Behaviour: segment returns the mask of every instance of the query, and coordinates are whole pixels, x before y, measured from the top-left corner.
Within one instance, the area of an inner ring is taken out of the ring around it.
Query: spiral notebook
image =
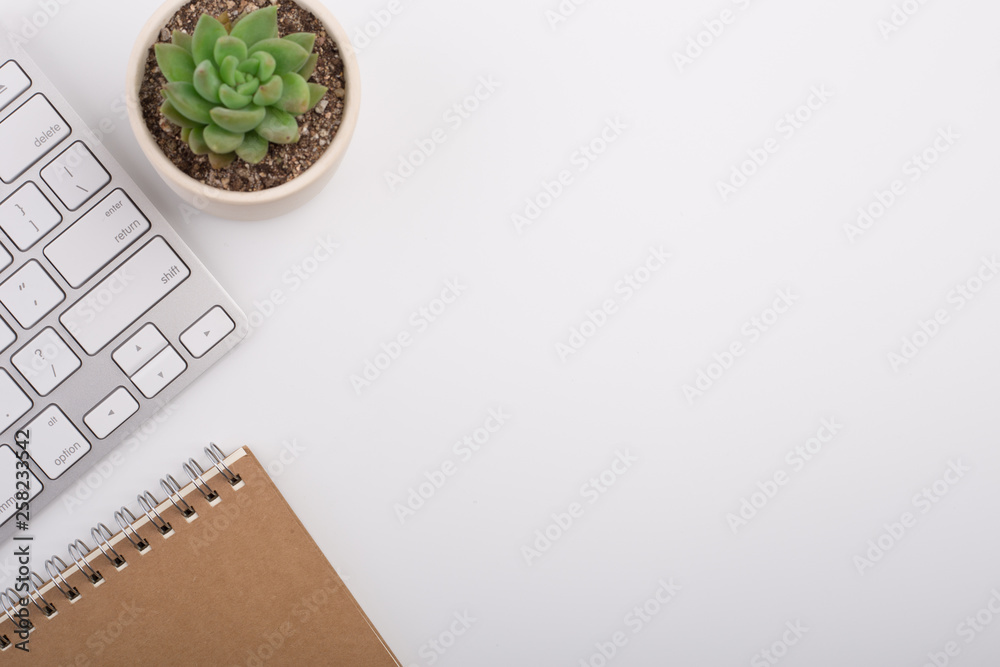
[[[32,573],[32,588],[26,599],[9,588],[0,598],[5,613],[0,615],[0,663],[81,666],[145,664],[244,666],[283,665],[325,665],[349,667],[388,667],[401,665],[248,448],[243,448],[226,457],[213,444],[206,472],[194,459],[183,465],[192,482],[183,487],[170,474],[160,482],[167,499],[160,503],[149,491],[139,497],[139,511],[124,508],[115,515],[115,532],[102,523],[86,539],[73,541],[66,553],[44,563],[48,581]],[[28,653],[17,648],[26,635]]]

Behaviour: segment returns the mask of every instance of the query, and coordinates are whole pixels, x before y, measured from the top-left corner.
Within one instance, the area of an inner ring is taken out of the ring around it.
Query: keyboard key
[[[18,64],[13,61],[8,61],[0,67],[0,110],[4,109],[16,98],[30,87],[31,81]]]
[[[30,182],[20,188],[0,205],[0,226],[20,250],[26,251],[46,234],[62,222],[62,216],[34,183]]]
[[[55,480],[92,449],[89,443],[57,406],[51,405],[41,412],[24,428],[30,432],[28,448],[29,455],[49,478]]]
[[[116,189],[46,247],[44,253],[71,286],[77,289],[135,242],[141,236],[150,229],[150,223],[121,189]]]
[[[0,271],[4,270],[13,263],[13,258],[7,250],[0,245]]]
[[[77,141],[48,165],[41,170],[41,177],[69,210],[73,211],[78,209],[111,181],[110,176],[103,166],[84,143]]]
[[[180,341],[195,359],[203,356],[235,328],[235,324],[221,307],[216,306],[200,319],[180,336]]]
[[[0,352],[5,350],[16,341],[16,336],[13,330],[4,322],[0,319]]]
[[[120,347],[112,355],[113,359],[126,375],[130,377],[153,358],[158,353],[167,346],[167,341],[153,324],[147,324]]]
[[[81,366],[81,361],[66,344],[53,328],[47,326],[43,331],[24,347],[12,356],[12,363],[39,394],[45,396],[62,383]]]
[[[59,318],[61,322],[89,355],[94,355],[190,276],[190,271],[161,236],[157,237],[138,251]]]
[[[131,416],[139,410],[139,404],[124,387],[118,387],[115,391],[102,401],[90,412],[83,418],[86,424],[98,439],[104,439],[120,426]]]
[[[0,180],[10,184],[69,136],[72,130],[67,122],[63,119],[42,94],[36,94],[12,113],[0,123],[0,145],[3,149],[0,153]]]
[[[3,444],[0,448],[0,524],[4,523],[15,515],[18,503],[16,496],[17,490],[24,490],[24,486],[18,487],[17,482],[17,464],[18,460],[17,456],[11,447]],[[29,501],[39,494],[43,489],[43,483],[28,469],[28,479],[21,481],[26,481],[29,487]]]
[[[168,347],[161,352],[151,361],[131,378],[133,382],[146,398],[152,398],[165,388],[168,384],[186,370],[187,365],[174,348]]]
[[[33,404],[29,397],[14,381],[6,370],[0,369],[0,432],[4,431],[30,410]]]
[[[36,260],[30,260],[0,286],[0,300],[23,328],[28,329],[33,326],[65,299],[65,295],[62,291]]]

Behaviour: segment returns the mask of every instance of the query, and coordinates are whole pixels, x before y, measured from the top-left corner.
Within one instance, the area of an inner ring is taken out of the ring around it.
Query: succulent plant
[[[311,53],[317,37],[312,33],[296,33],[279,38],[276,6],[249,12],[230,26],[227,15],[220,20],[206,14],[201,16],[192,35],[174,30],[171,43],[155,44],[156,61],[168,83],[161,91],[165,99],[160,111],[167,120],[181,128],[181,136],[195,154],[208,156],[214,169],[229,166],[238,156],[250,164],[257,164],[265,158],[270,144],[292,144],[298,142],[300,135],[297,117],[314,108],[329,89],[308,81],[316,67],[318,55]]]

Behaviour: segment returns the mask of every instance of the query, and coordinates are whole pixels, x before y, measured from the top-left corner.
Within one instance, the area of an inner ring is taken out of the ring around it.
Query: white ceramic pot
[[[337,43],[344,66],[346,95],[343,120],[331,144],[315,164],[290,182],[267,190],[248,193],[228,191],[203,184],[179,170],[165,155],[154,140],[144,121],[138,99],[149,50],[167,23],[188,0],[167,0],[153,15],[139,33],[128,64],[126,88],[129,120],[134,134],[145,155],[168,186],[191,206],[223,218],[248,221],[274,218],[296,209],[312,199],[326,186],[344,157],[356,127],[360,106],[360,75],[356,55],[346,32],[320,0],[296,0],[298,5],[309,11],[323,23],[329,36]]]

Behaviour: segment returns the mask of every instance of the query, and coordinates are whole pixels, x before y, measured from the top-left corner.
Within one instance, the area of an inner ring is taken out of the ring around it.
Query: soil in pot
[[[301,140],[295,145],[270,145],[267,157],[255,166],[238,159],[225,169],[212,169],[206,156],[196,156],[180,138],[180,129],[163,118],[159,110],[163,100],[160,92],[167,82],[157,65],[153,48],[149,49],[144,77],[139,92],[139,100],[144,120],[154,139],[164,153],[182,172],[207,185],[234,192],[252,192],[280,186],[301,174],[316,162],[330,145],[341,124],[345,107],[346,88],[343,64],[337,44],[327,33],[322,23],[311,13],[290,0],[250,2],[246,0],[193,0],[181,8],[161,31],[158,41],[170,43],[172,30],[181,30],[192,35],[200,15],[207,14],[218,17],[226,12],[233,22],[245,12],[274,4],[278,6],[278,27],[281,36],[299,32],[311,32],[317,35],[314,51],[319,57],[317,68],[310,81],[326,86],[330,90],[314,109],[299,118]]]

